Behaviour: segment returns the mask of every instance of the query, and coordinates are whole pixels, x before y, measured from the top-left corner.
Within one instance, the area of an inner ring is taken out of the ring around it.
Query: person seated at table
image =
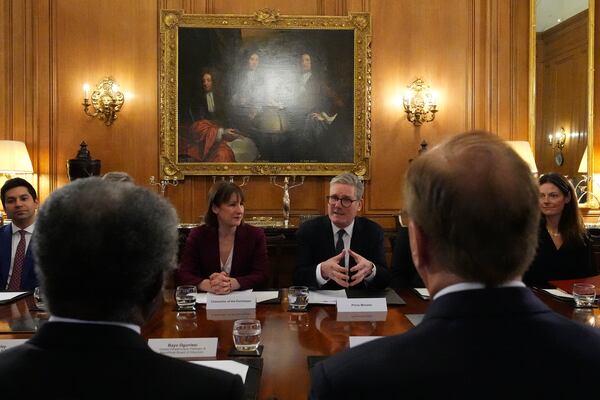
[[[39,206],[39,200],[33,186],[23,178],[18,177],[7,180],[0,190],[0,198],[7,217],[12,221],[9,225],[0,226],[0,291],[17,291],[28,290],[32,291],[38,286],[34,260],[30,244],[36,225],[36,212]]]
[[[409,215],[410,245],[414,264],[432,296],[432,301],[421,323],[406,333],[374,340],[330,357],[313,367],[310,399],[379,399],[402,398],[436,399],[451,398],[471,399],[490,398],[498,399],[513,398],[559,399],[597,396],[597,388],[589,383],[590,376],[600,369],[600,333],[596,330],[567,319],[555,313],[521,282],[521,278],[534,256],[539,222],[538,189],[532,179],[528,165],[508,145],[495,135],[470,132],[450,138],[422,155],[409,166],[405,183],[405,205]]]
[[[393,288],[423,288],[425,286],[421,278],[417,272],[414,265],[410,249],[408,228],[405,226],[399,226],[394,244],[390,271],[391,277],[391,281],[390,286]]]
[[[3,398],[87,399],[96,398],[186,399],[196,397],[200,387],[205,398],[238,399],[243,398],[243,384],[239,376],[163,355],[152,350],[140,333],[141,327],[162,300],[163,274],[174,265],[177,245],[177,215],[172,206],[161,196],[133,184],[115,184],[97,177],[76,180],[52,193],[40,210],[32,243],[38,274],[51,318],[26,343],[0,353],[0,378]]]
[[[384,234],[382,228],[376,223],[364,217],[357,217],[357,213],[361,210],[364,185],[357,176],[351,173],[344,173],[333,178],[330,182],[328,200],[328,215],[314,218],[302,223],[297,232],[298,253],[296,268],[294,272],[294,284],[323,289],[341,289],[350,287],[364,289],[385,289],[390,281],[390,275],[386,265],[384,250]]]
[[[591,244],[579,210],[578,203],[574,188],[566,178],[556,173],[551,173],[540,176],[539,181],[539,205],[541,212],[541,217],[538,235],[538,246],[536,255],[524,277],[524,281],[528,286],[549,287],[548,281],[553,280],[573,279],[593,276],[598,274],[593,259]]]
[[[244,209],[244,195],[240,187],[230,182],[222,181],[215,184],[209,192],[208,207],[205,216],[205,224],[191,230],[184,247],[179,269],[176,273],[176,280],[179,285],[196,285],[200,290],[216,294],[227,294],[235,290],[256,289],[265,287],[269,277],[269,268],[265,234],[263,229],[243,223]]]

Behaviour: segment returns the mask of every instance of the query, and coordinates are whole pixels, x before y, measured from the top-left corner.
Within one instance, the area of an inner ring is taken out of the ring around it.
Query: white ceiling
[[[578,13],[588,8],[588,0],[536,0],[536,32],[542,32]]]

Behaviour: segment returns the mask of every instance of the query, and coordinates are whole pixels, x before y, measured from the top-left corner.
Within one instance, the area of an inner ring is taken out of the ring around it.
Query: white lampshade
[[[586,147],[584,152],[579,166],[578,171],[581,174],[587,174],[588,170],[588,151],[587,147]]]
[[[0,140],[0,174],[10,174],[33,173],[33,167],[26,146],[24,142],[8,140]]]
[[[511,146],[516,153],[527,163],[530,168],[532,174],[538,173],[538,171],[530,144],[528,141],[507,141],[507,144]]]

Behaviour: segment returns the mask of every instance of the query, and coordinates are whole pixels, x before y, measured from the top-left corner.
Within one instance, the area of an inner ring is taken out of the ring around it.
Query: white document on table
[[[419,325],[422,321],[424,318],[425,314],[405,314],[405,317],[415,326]]]
[[[10,301],[26,293],[28,293],[24,291],[20,291],[22,292],[0,292],[0,301]]]
[[[344,288],[339,290],[323,290],[309,291],[309,304],[327,304],[336,305],[338,299],[342,298],[343,299],[348,297]]]
[[[352,348],[376,339],[383,337],[384,336],[350,336],[349,339],[349,344],[350,348]]]
[[[541,289],[544,291],[553,296],[554,296],[566,299],[573,299],[573,295],[566,292],[560,289]]]
[[[421,298],[426,300],[430,298],[430,294],[427,288],[414,288],[414,289],[418,294]]]
[[[2,339],[4,340],[0,340],[0,353],[11,348],[18,346],[26,342],[29,339]]]
[[[192,363],[212,368],[239,375],[244,383],[245,383],[246,376],[249,368],[248,365],[243,364],[235,361],[229,360],[212,360],[210,361],[189,361]]]
[[[279,297],[279,291],[275,290],[276,291],[258,291],[254,292],[254,293],[256,297],[256,302],[258,303],[269,300],[276,299]]]

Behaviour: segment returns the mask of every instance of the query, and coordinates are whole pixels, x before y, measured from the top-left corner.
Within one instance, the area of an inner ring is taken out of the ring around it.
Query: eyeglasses
[[[351,206],[353,202],[359,201],[357,198],[356,200],[349,198],[345,197],[341,198],[337,196],[326,196],[329,205],[335,205],[339,201],[343,207],[347,208]]]

